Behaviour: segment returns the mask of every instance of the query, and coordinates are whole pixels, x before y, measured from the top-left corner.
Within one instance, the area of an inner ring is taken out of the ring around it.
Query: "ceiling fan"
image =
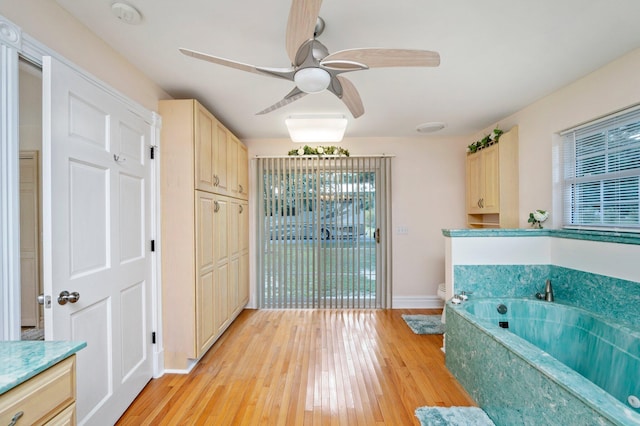
[[[294,102],[309,93],[317,93],[328,90],[341,99],[355,118],[361,116],[365,111],[359,94],[352,82],[340,74],[380,67],[437,67],[440,63],[440,57],[437,52],[422,50],[376,48],[360,48],[344,50],[330,54],[328,50],[316,37],[320,35],[324,28],[324,21],[318,15],[323,0],[292,0],[286,31],[286,50],[292,65],[287,68],[272,68],[255,66],[183,48],[178,49],[185,55],[245,71],[293,81],[297,85],[281,100],[256,114],[265,114]]]

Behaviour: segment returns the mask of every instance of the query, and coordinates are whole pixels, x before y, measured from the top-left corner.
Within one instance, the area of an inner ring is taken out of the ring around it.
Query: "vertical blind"
[[[391,159],[387,157],[291,157],[257,158],[258,182],[262,197],[258,204],[259,278],[259,307],[264,308],[382,308],[388,305],[390,268],[387,259],[390,252],[390,240],[387,236],[387,229],[390,218],[390,175]]]
[[[564,223],[566,227],[607,228],[619,228],[640,231],[640,108],[634,108],[563,133],[564,165]]]

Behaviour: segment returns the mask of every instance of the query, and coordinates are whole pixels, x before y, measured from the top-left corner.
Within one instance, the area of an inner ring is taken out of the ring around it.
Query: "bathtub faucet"
[[[552,287],[551,280],[547,279],[546,282],[545,287],[544,294],[540,293],[536,293],[536,297],[539,299],[544,300],[551,302],[555,301],[554,300],[553,288]]]

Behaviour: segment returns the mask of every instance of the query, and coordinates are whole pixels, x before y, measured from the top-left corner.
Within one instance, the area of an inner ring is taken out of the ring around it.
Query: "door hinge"
[[[156,332],[152,332],[152,344],[156,344]]]
[[[155,240],[151,240],[151,252],[155,252]]]
[[[381,243],[380,242],[381,235],[380,234],[380,230],[381,229],[377,228],[374,233],[374,238],[377,244]]]
[[[155,146],[151,146],[150,149],[150,159],[154,159],[155,157]]]

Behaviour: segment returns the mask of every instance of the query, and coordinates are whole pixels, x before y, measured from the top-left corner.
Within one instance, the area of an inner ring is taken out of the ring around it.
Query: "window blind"
[[[640,108],[634,108],[563,133],[564,169],[564,227],[573,227],[619,229],[640,232]]]
[[[390,207],[386,201],[390,191],[390,158],[386,157],[292,157],[258,158],[258,186],[261,190],[262,198],[258,204],[259,246],[258,273],[260,282],[258,299],[260,308],[387,308],[390,269],[387,265],[387,255],[390,251],[390,241],[387,237],[387,225],[390,220]]]

